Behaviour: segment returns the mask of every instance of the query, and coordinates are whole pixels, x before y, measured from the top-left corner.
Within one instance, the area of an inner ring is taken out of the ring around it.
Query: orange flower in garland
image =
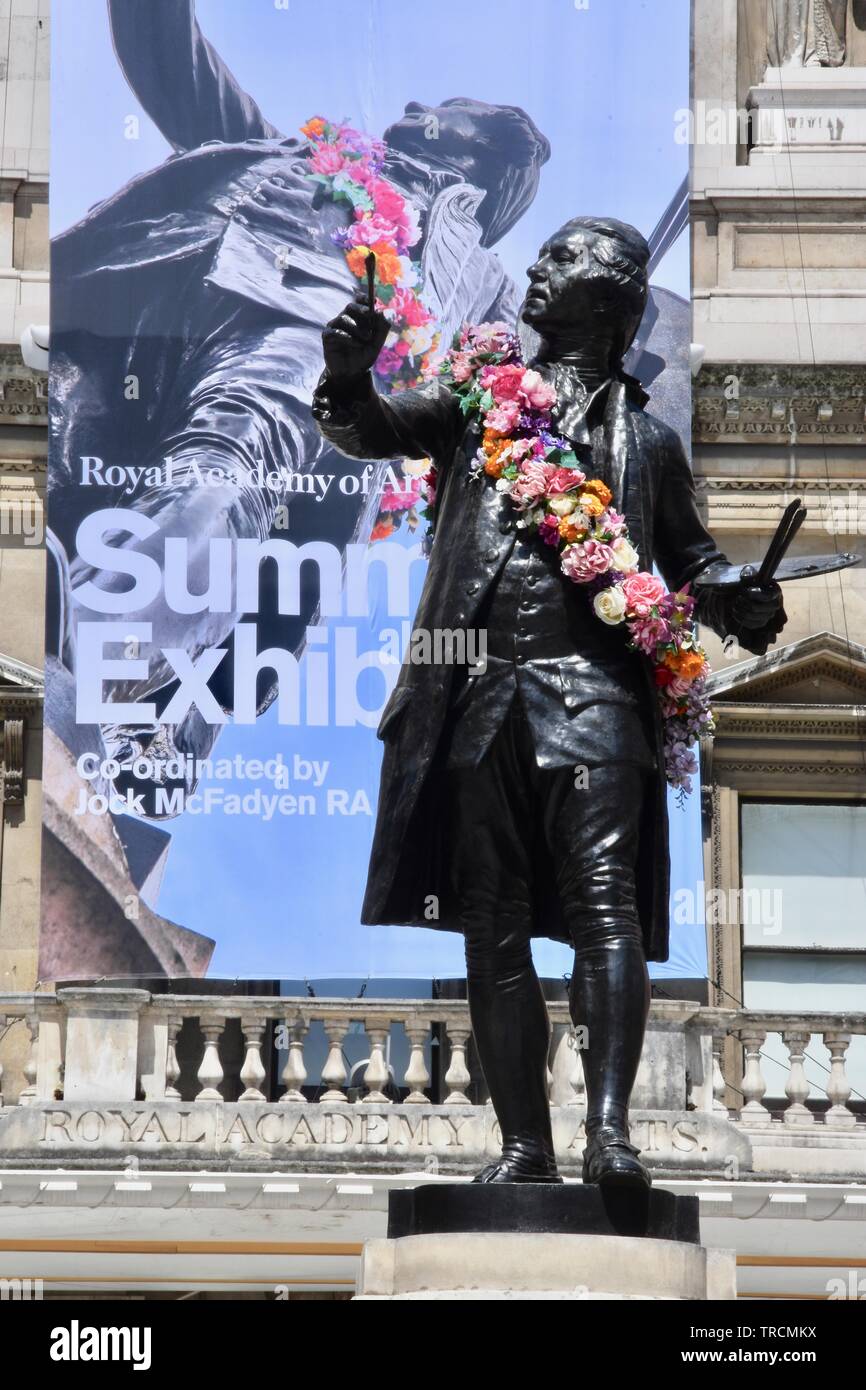
[[[602,505],[602,509],[607,508],[610,504],[612,500],[612,493],[608,486],[599,479],[591,479],[584,482],[582,486],[584,495],[588,493],[596,497]],[[593,515],[600,514],[594,512]]]
[[[575,523],[570,516],[566,516],[559,521],[558,528],[559,535],[561,539],[568,543],[572,543],[585,539],[588,534],[588,529],[586,525]]]
[[[578,497],[578,505],[587,515],[594,519],[602,516],[606,509],[606,505],[601,500],[594,492],[582,491]]]
[[[487,475],[497,479],[501,476],[507,461],[506,454],[508,450],[508,441],[504,439],[487,439],[483,447],[487,459],[483,469]]]
[[[681,649],[675,652],[666,652],[663,659],[666,666],[677,675],[690,682],[694,680],[702,674],[706,663],[703,653],[692,649]]]

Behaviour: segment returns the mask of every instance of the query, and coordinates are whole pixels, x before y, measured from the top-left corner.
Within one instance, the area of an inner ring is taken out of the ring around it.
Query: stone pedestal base
[[[736,1298],[734,1253],[730,1251],[708,1251],[699,1245],[697,1198],[677,1196],[660,1188],[643,1194],[581,1185],[507,1184],[503,1185],[431,1184],[390,1194],[388,1239],[369,1241],[363,1250],[357,1298],[415,1300],[727,1300]]]
[[[866,69],[846,67],[834,68],[811,67],[786,69],[768,68],[762,83],[750,89],[747,104],[753,112],[753,147],[750,153],[750,163],[783,153],[788,157],[834,157],[834,162],[862,160],[866,147]]]
[[[370,1241],[364,1247],[357,1300],[622,1300],[730,1300],[736,1297],[733,1251],[712,1251],[683,1242],[619,1236],[544,1234],[465,1233],[411,1236]]]

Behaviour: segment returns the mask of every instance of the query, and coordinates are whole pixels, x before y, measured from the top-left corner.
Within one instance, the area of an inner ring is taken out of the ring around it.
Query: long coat
[[[323,377],[313,408],[324,436],[352,458],[432,456],[439,469],[435,539],[414,626],[427,631],[471,628],[491,583],[508,557],[514,539],[503,536],[496,508],[485,505],[490,483],[469,477],[470,464],[478,444],[477,428],[465,423],[452,393],[439,382],[383,400],[373,391],[369,378],[350,390]],[[448,708],[453,666],[405,662],[377,729],[385,744],[377,818],[362,918],[366,924],[405,924],[459,930],[449,917],[431,920],[430,901],[444,898],[446,881],[434,759]],[[677,435],[642,409],[646,397],[637,383],[628,378],[612,382],[604,412],[605,448],[615,507],[623,513],[644,570],[655,560],[670,589],[679,588],[721,555],[698,515],[691,471]],[[668,959],[669,863],[662,730],[649,663],[644,657],[647,709],[655,734],[657,768],[645,803],[637,872],[638,902],[648,960]],[[728,625],[718,600],[708,597],[700,601],[700,617],[722,634]],[[535,934],[565,940],[556,922],[538,922]],[[586,603],[586,596],[575,589],[574,602]]]

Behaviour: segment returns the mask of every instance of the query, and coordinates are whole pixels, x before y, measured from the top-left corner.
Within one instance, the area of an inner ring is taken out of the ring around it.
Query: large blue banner
[[[321,440],[309,407],[321,366],[321,330],[363,281],[367,246],[377,251],[377,292],[393,325],[377,369],[377,389],[397,392],[429,370],[465,321],[515,320],[529,266],[546,236],[574,214],[603,213],[637,225],[653,247],[651,304],[628,363],[652,396],[649,408],[689,438],[687,147],[676,139],[688,101],[689,0],[650,7],[638,0],[441,0],[433,5],[357,0],[56,0],[53,9],[53,266],[47,735],[42,978],[211,974],[222,977],[442,976],[463,974],[462,940],[445,932],[359,926],[381,752],[374,730],[405,651],[425,571],[424,462],[365,465],[341,457]],[[674,886],[701,878],[695,806],[674,813]],[[702,923],[674,924],[670,975],[704,974]],[[566,949],[542,942],[535,955],[545,974],[568,969]]]

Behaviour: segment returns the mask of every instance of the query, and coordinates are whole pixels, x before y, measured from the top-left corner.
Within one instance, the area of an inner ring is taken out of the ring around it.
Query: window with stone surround
[[[740,800],[742,974],[744,1007],[797,1017],[807,1013],[866,1013],[866,805],[862,802],[829,802],[750,800]],[[763,1071],[771,1098],[784,1096],[788,1073],[788,1051],[779,1034],[769,1034],[763,1046]],[[813,1035],[806,1051],[805,1072],[810,1085],[810,1101],[824,1101],[831,1060],[820,1035]],[[866,1104],[866,1037],[852,1037],[847,1059],[852,1109]]]

